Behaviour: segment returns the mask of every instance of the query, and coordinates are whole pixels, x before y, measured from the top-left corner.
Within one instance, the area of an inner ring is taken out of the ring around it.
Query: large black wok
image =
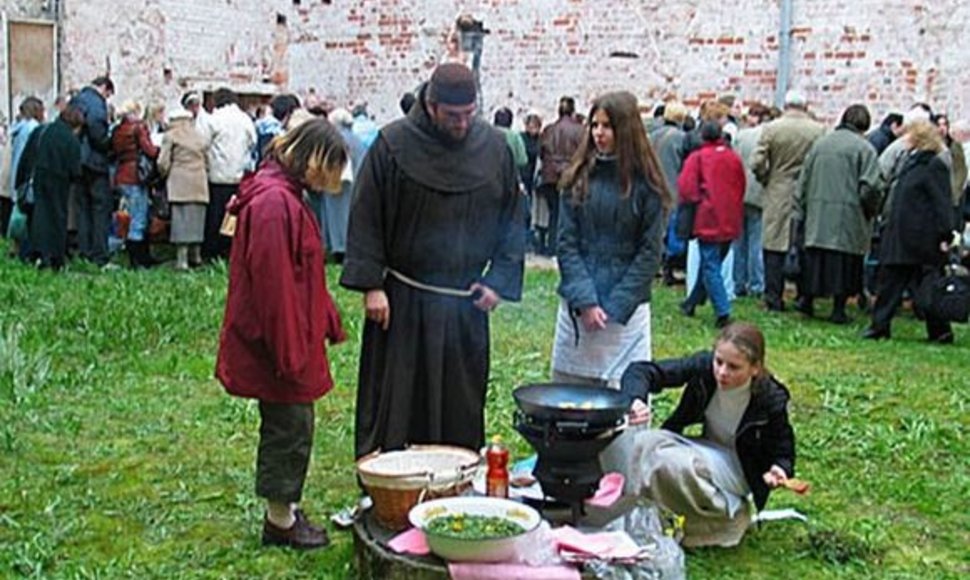
[[[513,391],[513,396],[519,408],[525,415],[541,421],[558,422],[563,421],[583,423],[600,426],[613,425],[619,422],[628,411],[632,402],[629,396],[611,388],[559,383],[544,383],[521,386]]]

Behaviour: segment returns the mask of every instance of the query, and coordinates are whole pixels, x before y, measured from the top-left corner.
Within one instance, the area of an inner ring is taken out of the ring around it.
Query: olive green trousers
[[[261,420],[259,442],[256,465],[256,494],[268,500],[283,503],[298,503],[301,499],[311,453],[314,431],[314,407],[312,403],[304,404],[287,404],[259,402],[259,408]]]

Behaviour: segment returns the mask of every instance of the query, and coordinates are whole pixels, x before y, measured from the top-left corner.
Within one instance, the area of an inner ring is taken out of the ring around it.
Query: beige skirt
[[[719,473],[718,471],[739,469],[737,463],[716,455],[717,450],[671,432],[662,430],[647,430],[637,433],[629,459],[630,463],[624,471],[629,474],[627,484],[658,504],[685,518],[685,535],[683,543],[687,547],[710,546],[736,546],[751,523],[753,508],[749,500],[726,488],[744,474],[735,473]]]

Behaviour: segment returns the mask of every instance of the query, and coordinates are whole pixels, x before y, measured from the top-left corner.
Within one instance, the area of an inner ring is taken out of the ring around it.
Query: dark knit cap
[[[451,105],[468,105],[476,102],[476,86],[473,72],[467,67],[458,63],[446,63],[438,66],[432,75],[429,87],[429,97],[431,101],[442,104]]]

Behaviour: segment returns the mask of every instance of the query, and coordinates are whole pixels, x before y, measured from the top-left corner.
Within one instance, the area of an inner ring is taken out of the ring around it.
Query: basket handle
[[[464,478],[468,474],[477,470],[481,464],[479,460],[474,462],[459,466],[455,469],[459,478]]]
[[[419,494],[418,498],[416,503],[419,504],[423,503],[434,482],[434,476],[433,472],[426,472],[427,477],[428,475],[428,480],[424,487]]]

